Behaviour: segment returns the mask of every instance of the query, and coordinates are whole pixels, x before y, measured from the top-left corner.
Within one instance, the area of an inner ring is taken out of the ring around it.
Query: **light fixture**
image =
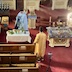
[[[72,27],[72,12],[68,14],[67,17],[67,25],[68,27]]]

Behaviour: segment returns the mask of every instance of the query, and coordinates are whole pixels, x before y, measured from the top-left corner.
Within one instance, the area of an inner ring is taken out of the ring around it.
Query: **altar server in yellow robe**
[[[43,58],[45,53],[46,45],[46,38],[47,38],[45,33],[43,32],[43,28],[41,27],[39,27],[39,32],[36,36],[35,41],[34,39],[35,49],[35,55],[36,53],[38,57]]]

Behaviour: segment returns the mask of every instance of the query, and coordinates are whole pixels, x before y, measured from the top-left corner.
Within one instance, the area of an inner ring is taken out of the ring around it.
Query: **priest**
[[[26,13],[22,10],[19,10],[21,11],[17,14],[16,19],[15,25],[15,29],[21,29],[28,30],[28,22]]]

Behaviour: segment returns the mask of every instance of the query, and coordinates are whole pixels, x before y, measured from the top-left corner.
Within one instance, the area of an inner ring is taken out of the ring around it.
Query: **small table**
[[[28,27],[34,29],[36,28],[36,22],[37,16],[35,15],[28,15]]]
[[[26,33],[18,33],[10,34],[8,30],[6,33],[7,33],[6,39],[8,43],[9,41],[12,42],[24,42],[29,41],[27,42],[31,43],[31,39],[29,31],[26,31]]]

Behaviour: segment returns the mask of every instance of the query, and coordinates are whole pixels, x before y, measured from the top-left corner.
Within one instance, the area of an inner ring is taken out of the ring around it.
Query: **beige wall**
[[[15,11],[16,7],[16,0],[1,0],[2,2],[2,4],[9,4],[10,9],[14,9]]]
[[[40,0],[24,0],[24,9],[30,9],[28,10],[32,11],[36,9],[39,10],[39,8]]]
[[[68,0],[52,0],[52,9],[67,9],[67,6]]]

